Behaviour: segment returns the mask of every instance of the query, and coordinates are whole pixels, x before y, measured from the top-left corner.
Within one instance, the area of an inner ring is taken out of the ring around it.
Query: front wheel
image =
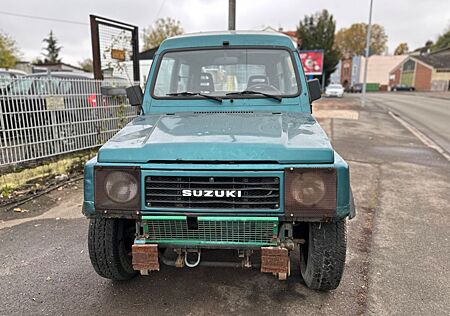
[[[346,253],[346,221],[342,221],[327,223],[309,223],[308,228],[308,232],[305,244],[300,246],[300,265],[301,275],[306,285],[310,288],[315,290],[326,291],[336,289],[341,281],[344,269]]]
[[[132,264],[131,247],[134,242],[135,226],[134,221],[119,219],[110,219],[96,218],[90,220],[88,236],[88,247],[91,262],[95,270],[100,276],[113,280],[128,280],[135,276],[138,272],[133,270]]]

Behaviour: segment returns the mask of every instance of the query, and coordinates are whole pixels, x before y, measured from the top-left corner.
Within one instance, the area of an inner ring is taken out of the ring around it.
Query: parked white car
[[[344,89],[342,85],[340,84],[330,84],[330,85],[326,87],[325,94],[326,97],[339,97],[339,98],[343,97],[344,93]]]

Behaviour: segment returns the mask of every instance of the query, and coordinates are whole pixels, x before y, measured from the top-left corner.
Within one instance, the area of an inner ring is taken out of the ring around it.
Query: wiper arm
[[[225,94],[228,96],[231,95],[254,95],[258,94],[266,97],[274,99],[280,102],[282,101],[282,98],[275,95],[269,94],[262,92],[250,90],[243,90],[245,91],[237,92],[233,92]]]
[[[165,95],[170,96],[200,96],[209,99],[217,101],[221,103],[222,103],[222,98],[217,97],[206,94],[201,93],[197,92],[193,92],[183,91],[185,92],[170,93]]]

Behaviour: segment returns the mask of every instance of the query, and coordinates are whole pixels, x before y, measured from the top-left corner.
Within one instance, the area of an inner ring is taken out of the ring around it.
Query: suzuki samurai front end
[[[346,219],[355,215],[348,165],[333,149],[325,133],[313,116],[311,102],[320,98],[320,86],[317,80],[306,81],[298,53],[290,38],[280,34],[259,32],[223,32],[193,34],[170,38],[163,42],[155,55],[144,93],[138,85],[127,89],[129,104],[139,106],[140,114],[100,148],[97,156],[85,165],[83,213],[90,219],[88,245],[92,265],[100,276],[114,280],[124,280],[160,269],[160,263],[178,267],[213,266],[258,268],[262,272],[274,274],[280,279],[287,279],[291,270],[290,255],[300,255],[299,268],[304,283],[311,289],[330,290],[338,286],[344,270],[346,250]],[[235,261],[204,261],[201,256],[211,249],[226,249],[235,251]]]

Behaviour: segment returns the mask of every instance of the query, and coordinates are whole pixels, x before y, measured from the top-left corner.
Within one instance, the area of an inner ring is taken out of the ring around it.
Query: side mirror
[[[125,88],[115,87],[101,87],[101,95],[106,96],[123,96],[127,94]]]
[[[308,87],[310,99],[310,102],[312,102],[321,98],[321,88],[320,83],[318,79],[313,79],[306,82],[308,83]]]
[[[127,88],[126,89],[126,94],[129,101],[130,105],[135,106],[141,106],[143,102],[143,93],[141,87],[138,85],[134,85],[136,86],[131,86]]]

